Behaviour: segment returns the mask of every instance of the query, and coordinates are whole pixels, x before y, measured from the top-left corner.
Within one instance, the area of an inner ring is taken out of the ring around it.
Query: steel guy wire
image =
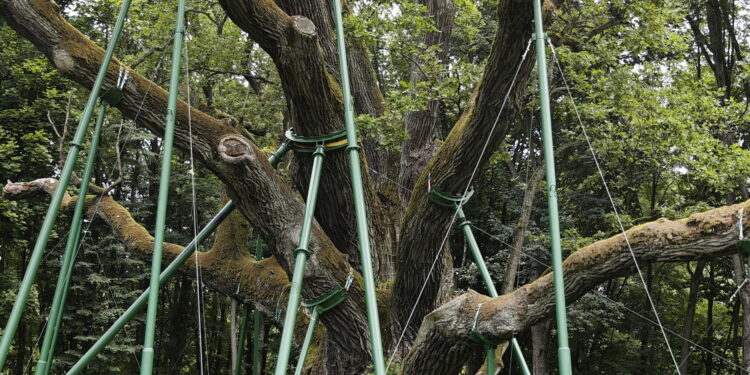
[[[191,104],[190,75],[189,62],[188,37],[184,37],[185,75],[188,115],[189,154],[190,166],[189,172],[191,184],[193,233],[193,237],[197,237],[198,230],[196,197],[195,178],[195,169],[193,147]],[[202,290],[202,273],[199,253],[197,250],[194,254],[195,266],[196,288],[198,335],[200,373],[204,374],[204,361],[203,363],[204,349],[203,324],[205,324],[205,315],[203,314],[204,302]],[[186,23],[186,35],[190,24],[188,20]],[[208,356],[206,352],[206,365],[208,365]]]
[[[437,262],[440,258],[444,247],[450,234],[451,229],[456,220],[460,206],[457,206],[453,214],[442,240],[439,248],[426,276],[424,281],[408,317],[403,327],[399,338],[392,352],[385,370],[386,374],[388,370],[409,326],[409,324],[414,314]],[[531,40],[529,40],[520,62],[519,62],[512,80],[503,100],[500,108],[482,148],[479,156],[462,195],[465,196],[468,192],[475,177],[498,123],[501,115],[507,103],[524,61],[525,61],[531,46]]]

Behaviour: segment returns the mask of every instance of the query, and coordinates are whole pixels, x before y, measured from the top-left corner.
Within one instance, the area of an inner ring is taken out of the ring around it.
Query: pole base
[[[144,348],[142,352],[141,368],[140,375],[152,375],[153,370],[154,352],[153,348]]]

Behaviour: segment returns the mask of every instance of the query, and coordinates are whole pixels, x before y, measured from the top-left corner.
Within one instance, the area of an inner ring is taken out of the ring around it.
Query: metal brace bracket
[[[343,130],[330,134],[319,136],[300,136],[294,133],[291,128],[285,132],[285,136],[291,143],[293,151],[311,153],[316,151],[318,145],[322,144],[325,151],[329,151],[343,148],[348,145],[347,136],[347,131]]]

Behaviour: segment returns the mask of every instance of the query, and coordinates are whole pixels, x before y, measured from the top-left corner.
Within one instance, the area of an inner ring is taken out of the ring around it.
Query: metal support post
[[[319,316],[319,310],[318,306],[314,306],[312,310],[310,320],[303,343],[301,348],[300,353],[294,375],[301,375],[306,357],[307,352],[309,348]]]
[[[490,297],[494,298],[498,296],[497,292],[475,238],[471,229],[471,224],[466,218],[462,208],[459,206],[457,209],[457,218],[473,257],[485,285],[488,290]],[[524,375],[532,375],[521,350],[520,346],[515,338],[511,338],[511,344],[513,349],[513,353],[519,362],[519,366]],[[494,360],[494,345],[492,348],[493,362]],[[488,369],[489,367],[489,357],[488,360]]]
[[[243,303],[242,321],[241,321],[239,338],[238,342],[238,346],[237,363],[234,364],[234,375],[240,375],[244,367],[244,357],[247,331],[249,314],[250,314],[248,306]]]
[[[80,189],[73,216],[64,254],[62,259],[60,271],[45,331],[43,342],[35,371],[36,375],[48,375],[54,352],[54,348],[60,325],[61,319],[67,296],[75,258],[78,248],[86,199],[95,161],[103,125],[108,105],[106,102],[101,102],[91,141],[84,171],[81,181]]]
[[[558,346],[558,367],[561,375],[568,375],[572,374],[571,354],[568,342],[568,335],[561,245],[560,244],[560,235],[559,220],[553,145],[549,91],[547,79],[545,38],[540,0],[533,0],[535,31],[534,35],[536,55],[542,126],[543,149],[546,179],[548,188],[548,206],[552,262],[552,268],[555,290],[556,319]]]
[[[261,361],[261,345],[260,347],[261,339],[262,315],[256,308],[253,314],[253,334],[252,357],[252,375],[261,375],[261,367],[260,369]]]
[[[376,295],[376,287],[373,272],[371,250],[362,175],[359,154],[360,148],[357,143],[357,131],[354,121],[354,113],[349,78],[345,39],[343,25],[341,0],[333,0],[333,13],[335,24],[341,82],[344,105],[344,116],[346,127],[348,144],[347,148],[352,186],[362,275],[364,282],[365,301],[367,312],[368,324],[372,352],[374,375],[385,375],[385,368],[382,350],[382,342]]]
[[[486,375],[495,375],[496,368],[495,351],[495,346],[491,345],[484,345],[486,353]]]
[[[186,0],[179,0],[178,5],[176,25],[174,31],[171,72],[168,102],[166,116],[165,131],[161,164],[156,221],[154,232],[154,243],[151,268],[149,301],[147,311],[140,375],[151,375],[153,371],[155,333],[158,305],[159,284],[164,238],[164,233],[168,202],[170,175],[178,90],[181,72],[181,61],[185,30],[184,26],[185,8]]]
[[[261,312],[256,308],[253,312],[253,332],[252,357],[252,375],[261,375],[260,362],[260,358],[261,350],[260,346],[262,318]],[[255,260],[259,260],[263,259],[263,244],[261,238],[258,236],[256,240]],[[288,148],[289,142],[285,142],[281,145],[284,147],[284,153]]]
[[[74,375],[81,374],[85,368],[115,337],[124,326],[135,317],[142,308],[146,305],[151,289],[147,288],[131,305],[72,367],[66,375]],[[218,226],[234,211],[236,205],[230,200],[209,222],[183,250],[165,269],[161,274],[159,280],[160,286],[168,280],[190,257],[204,240],[213,233]],[[281,158],[289,149],[288,143],[284,142],[279,148],[269,159],[269,163],[275,168],[279,163]]]
[[[297,314],[299,307],[302,284],[304,276],[305,264],[309,254],[309,244],[317,197],[324,156],[325,145],[319,143],[313,155],[313,163],[311,177],[301,229],[298,247],[295,251],[295,257],[294,268],[285,317],[280,342],[280,346],[275,371],[275,375],[285,375],[288,367]]]
[[[42,260],[43,253],[54,225],[79,152],[84,140],[100,91],[105,79],[110,62],[121,33],[131,0],[123,0],[118,17],[112,32],[111,38],[85,108],[61,171],[59,180],[51,201],[33,250],[31,254],[25,274],[2,336],[0,343],[0,371],[3,368],[35,278],[39,266]]]

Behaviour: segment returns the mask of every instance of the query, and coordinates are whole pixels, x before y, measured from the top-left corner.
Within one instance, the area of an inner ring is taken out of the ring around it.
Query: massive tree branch
[[[299,135],[312,136],[326,135],[344,129],[342,93],[338,77],[338,65],[330,4],[325,0],[285,1],[276,2],[255,0],[242,2],[221,0],[221,4],[231,19],[265,50],[272,58],[279,73],[293,130]],[[351,189],[340,188],[351,184],[348,161],[343,150],[327,154],[321,179],[316,215],[318,221],[341,251],[349,255],[349,262],[359,270],[359,257]],[[361,57],[366,53],[364,46],[355,43],[349,51],[350,75],[356,111],[378,117],[383,111],[383,99],[376,85],[371,85],[374,75],[369,59]],[[298,154],[295,158],[294,183],[304,193],[308,188],[312,162],[310,154]],[[371,225],[371,237],[385,240],[373,242],[373,264],[378,265],[377,255],[390,252],[391,243],[386,226]],[[385,221],[385,215],[367,173],[365,183],[370,223]],[[367,156],[377,154],[374,146],[365,144]]]
[[[443,191],[454,194],[463,193],[476,166],[482,171],[491,154],[499,147],[517,111],[533,65],[533,59],[527,59],[522,63],[522,55],[531,36],[532,24],[532,8],[530,2],[509,1],[500,3],[498,10],[499,26],[483,76],[475,90],[469,105],[443,144],[422,173],[414,187],[402,226],[403,235],[397,252],[397,276],[394,289],[393,313],[402,329],[407,329],[407,338],[414,338],[414,323],[418,322],[441,302],[439,297],[446,294],[441,287],[441,275],[446,267],[450,267],[450,262],[438,262],[428,280],[430,269],[452,216],[453,210],[438,206],[427,199],[429,177],[433,186],[440,187]],[[417,305],[409,326],[404,327],[416,300]],[[501,115],[497,117],[506,95],[508,100]],[[511,86],[516,70],[521,67],[513,88]],[[487,140],[487,151],[483,154],[479,153]],[[549,2],[545,2],[548,13],[554,6]],[[418,299],[423,283],[427,283],[422,296]],[[497,118],[497,127],[490,133]]]
[[[205,252],[195,252],[179,271],[194,276],[195,255],[199,257],[204,273],[208,275],[206,282],[210,287],[228,296],[234,296],[254,305],[268,315],[274,315],[277,299],[290,286],[286,275],[273,256],[257,262],[247,251],[239,251],[243,241],[233,241],[232,237],[246,235],[248,231],[248,223],[236,211],[218,228],[213,247]],[[153,238],[146,228],[136,222],[128,210],[109,196],[88,195],[85,208],[89,215],[95,215],[105,221],[112,230],[113,235],[131,251],[143,257],[150,256],[153,248]],[[51,195],[58,183],[54,178],[45,178],[27,182],[8,182],[3,190],[3,195],[12,200],[18,200],[45,193]],[[183,251],[184,247],[170,243],[164,243],[164,260],[169,263]],[[78,199],[69,197],[62,202],[61,210],[72,209]]]
[[[554,286],[551,272],[522,287],[515,291],[493,299],[471,291],[460,296],[447,303],[425,317],[412,351],[406,361],[405,374],[455,374],[471,350],[479,350],[479,345],[470,339],[475,313],[482,304],[475,330],[494,340],[506,340],[546,318],[551,317],[554,311]],[[627,231],[627,236],[640,265],[655,262],[680,262],[700,260],[732,253],[737,237],[737,213],[740,208],[750,209],[750,200],[741,204],[722,207],[675,221],[662,219],[635,227]],[[635,272],[635,267],[622,233],[582,248],[570,255],[563,263],[566,298],[569,303],[573,303],[597,285],[607,280]],[[750,215],[746,213],[743,218],[744,223],[748,222]]]

